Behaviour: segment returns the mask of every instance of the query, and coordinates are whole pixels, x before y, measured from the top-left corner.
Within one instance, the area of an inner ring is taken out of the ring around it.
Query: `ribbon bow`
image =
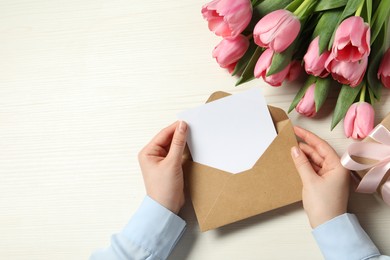
[[[349,146],[346,152],[341,158],[341,162],[344,167],[350,170],[354,171],[369,170],[361,180],[356,190],[357,192],[364,193],[374,193],[386,176],[387,171],[390,169],[390,132],[382,125],[378,125],[369,135],[375,142],[366,142],[354,143]],[[382,186],[381,191],[382,199],[390,206],[390,178],[388,178],[386,182]],[[372,163],[360,163],[353,159],[353,156],[361,157],[376,160]]]

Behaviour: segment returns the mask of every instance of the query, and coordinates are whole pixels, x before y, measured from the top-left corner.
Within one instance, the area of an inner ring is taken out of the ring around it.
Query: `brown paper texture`
[[[190,158],[185,162],[184,168],[186,187],[189,192],[199,224],[201,231],[205,231],[219,227],[231,223],[302,200],[301,199],[302,187],[301,181],[290,154],[291,147],[296,146],[297,142],[292,125],[285,112],[281,109],[269,105],[269,109],[278,135],[268,148],[251,169],[237,174],[233,174],[194,162]],[[228,93],[220,92],[215,92],[210,97],[207,102],[228,96]]]

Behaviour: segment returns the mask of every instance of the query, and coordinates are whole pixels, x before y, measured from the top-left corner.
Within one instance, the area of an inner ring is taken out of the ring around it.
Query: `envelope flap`
[[[231,95],[231,94],[221,91],[217,91],[217,92],[212,93],[206,102],[207,103],[211,102],[218,99]]]
[[[232,175],[228,173],[215,168],[210,167],[188,160],[183,166],[183,170],[185,174],[185,179],[186,187],[190,195],[199,223],[205,222],[213,208],[217,202],[219,197],[222,192],[224,187],[229,179]]]
[[[269,106],[268,106],[271,116],[273,120],[274,124],[277,123],[282,122],[289,119],[286,113],[283,109],[277,107]]]

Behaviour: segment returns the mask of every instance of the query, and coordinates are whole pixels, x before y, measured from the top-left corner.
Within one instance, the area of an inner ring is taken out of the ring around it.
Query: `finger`
[[[176,128],[179,123],[177,120],[176,122],[163,129],[153,138],[149,144],[151,144],[157,146],[165,147],[169,145],[170,145],[173,136]]]
[[[295,126],[294,125],[294,130],[295,134],[308,144],[314,148],[318,153],[321,156],[325,158],[329,156],[332,156],[337,155],[333,148],[325,141],[316,135],[309,131],[305,129]]]
[[[307,157],[317,165],[320,167],[324,166],[323,165],[324,159],[318,154],[316,150],[315,150],[310,146],[307,144],[299,142],[299,148],[304,152]]]
[[[314,170],[317,174],[321,176],[320,171],[321,173],[322,168],[317,165],[314,163],[311,164]]]
[[[164,157],[167,155],[168,151],[168,147],[170,144],[177,125],[178,125],[178,122],[176,122],[163,129],[145,146],[140,153],[140,155],[153,156],[159,156]]]
[[[291,154],[296,167],[298,171],[304,186],[310,184],[317,177],[318,177],[311,164],[304,153],[301,151],[299,147],[294,146],[291,150]]]
[[[184,121],[180,121],[175,130],[171,144],[169,150],[167,157],[173,159],[173,160],[181,163],[183,152],[185,148],[186,143],[187,131],[188,127],[186,123]]]
[[[322,168],[315,163],[311,160],[310,159],[309,157],[308,159],[313,169],[317,174],[317,176],[319,172]]]

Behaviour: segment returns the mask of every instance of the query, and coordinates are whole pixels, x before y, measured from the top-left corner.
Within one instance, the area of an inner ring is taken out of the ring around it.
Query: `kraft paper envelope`
[[[279,108],[269,106],[269,110],[278,135],[251,169],[235,174],[227,172],[194,162],[190,158],[186,161],[183,167],[185,175],[186,187],[190,194],[191,198],[201,231],[205,231],[219,227],[274,209],[296,202],[301,200],[302,186],[300,178],[291,157],[290,151],[292,147],[297,145],[296,139],[291,122],[285,112]],[[223,92],[215,92],[209,97],[208,102],[231,95]]]

